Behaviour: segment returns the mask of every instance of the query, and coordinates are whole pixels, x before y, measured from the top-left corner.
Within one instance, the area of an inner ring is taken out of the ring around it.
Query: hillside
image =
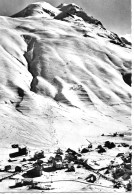
[[[7,148],[14,143],[22,143],[34,148],[41,148],[49,150],[59,147],[67,147],[78,148],[80,144],[85,143],[86,139],[95,139],[103,133],[124,132],[131,135],[131,86],[131,46],[126,44],[118,35],[107,30],[100,21],[86,14],[83,9],[74,4],[62,4],[56,8],[46,2],[40,3],[31,4],[18,13],[10,17],[0,16],[0,59],[1,63],[0,70],[0,104],[1,108],[0,113],[0,130],[1,138],[0,147]],[[125,140],[131,141],[131,136]]]

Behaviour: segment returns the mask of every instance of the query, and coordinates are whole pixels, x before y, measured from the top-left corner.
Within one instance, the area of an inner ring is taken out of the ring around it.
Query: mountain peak
[[[61,10],[62,11],[70,11],[71,9],[75,9],[76,11],[79,10],[77,11],[82,10],[83,10],[83,9],[79,7],[79,6],[74,3],[69,4],[63,3],[61,4],[57,7],[57,8]]]
[[[31,4],[30,4],[25,8],[21,11],[11,16],[14,17],[30,17],[35,16],[46,17],[50,18],[51,17],[55,19],[61,20],[72,21],[71,19],[73,18],[73,22],[76,18],[77,21],[78,19],[90,24],[93,24],[98,25],[102,28],[105,29],[101,22],[93,17],[94,16],[89,16],[83,9],[74,3],[68,4],[64,3],[60,4],[57,8],[46,2],[36,2]],[[72,17],[71,18],[68,19],[68,17]]]
[[[22,17],[37,16],[53,16],[57,15],[60,11],[56,8],[50,4],[46,2],[37,2],[30,4],[25,8],[21,11],[11,16],[14,17]]]

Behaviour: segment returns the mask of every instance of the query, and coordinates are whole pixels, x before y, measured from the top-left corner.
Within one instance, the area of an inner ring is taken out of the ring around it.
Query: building
[[[34,155],[34,159],[39,159],[44,158],[44,151],[39,151],[41,152],[36,152]]]
[[[10,158],[13,158],[24,155],[27,155],[28,153],[27,147],[23,146],[25,147],[20,147],[18,148],[18,152],[13,153],[9,154]]]
[[[56,169],[60,169],[63,168],[63,165],[61,161],[55,161],[54,166]]]
[[[58,154],[56,154],[55,159],[54,157],[55,161],[62,161],[62,156]]]
[[[59,169],[63,168],[62,157],[61,155],[57,154],[56,154],[55,158],[52,159],[52,163],[54,168]]]
[[[38,165],[33,166],[35,167],[29,170],[25,173],[24,172],[23,177],[27,177],[25,178],[29,177],[28,178],[40,177],[42,174],[42,166],[41,166],[37,164]]]
[[[74,162],[72,160],[68,165],[68,171],[75,171],[74,164]]]

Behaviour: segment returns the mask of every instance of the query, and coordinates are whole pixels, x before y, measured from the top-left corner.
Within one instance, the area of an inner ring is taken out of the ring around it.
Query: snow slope
[[[131,89],[130,85],[131,81],[131,47],[128,47],[116,34],[105,29],[101,22],[89,16],[78,6],[74,4],[62,4],[56,8],[45,2],[30,4],[30,5],[20,12],[11,17],[0,17],[0,72],[1,70],[0,79],[0,123],[1,147],[7,147],[13,143],[21,143],[26,144],[31,147],[40,147],[48,149],[53,149],[59,146],[76,148],[88,138],[95,137],[104,133],[109,133],[118,131],[125,132],[131,131],[131,123],[130,119],[131,113]],[[125,75],[129,75],[129,81],[124,79]]]

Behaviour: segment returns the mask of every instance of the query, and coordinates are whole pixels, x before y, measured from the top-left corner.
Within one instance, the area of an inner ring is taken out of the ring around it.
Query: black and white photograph
[[[17,194],[38,193],[132,193],[132,75],[132,0],[0,0],[0,193]]]

